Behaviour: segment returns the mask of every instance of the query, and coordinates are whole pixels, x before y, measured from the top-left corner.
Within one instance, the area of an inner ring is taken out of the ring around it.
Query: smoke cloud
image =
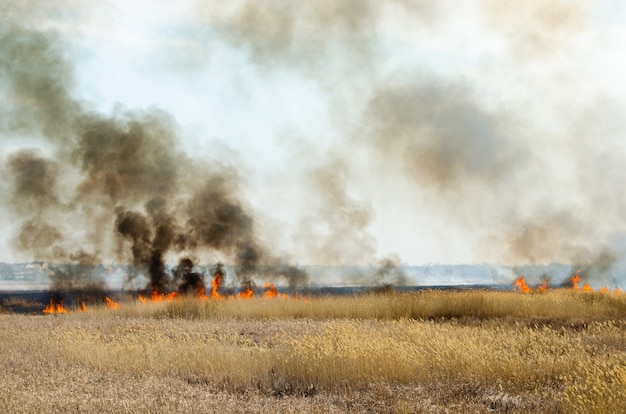
[[[191,292],[203,285],[203,276],[193,270],[193,261],[184,255],[172,273],[167,266],[168,254],[199,250],[225,257],[234,262],[238,278],[247,284],[260,265],[276,260],[267,249],[260,246],[257,240],[253,215],[239,193],[238,177],[234,168],[220,165],[204,165],[186,155],[179,147],[175,123],[168,114],[156,109],[137,111],[119,110],[111,116],[97,113],[71,96],[71,65],[63,53],[58,39],[52,35],[17,28],[2,34],[0,66],[3,76],[3,86],[9,90],[13,103],[2,115],[5,132],[15,135],[24,132],[41,134],[50,154],[46,156],[33,149],[19,150],[9,156],[5,166],[11,177],[10,194],[8,207],[21,223],[13,244],[18,250],[31,252],[33,259],[75,264],[71,271],[59,268],[53,274],[54,289],[77,287],[77,272],[83,272],[86,261],[93,265],[95,258],[111,256],[110,245],[118,244],[115,259],[132,263],[131,279],[141,274],[149,279],[147,288],[163,293],[178,285],[182,291]],[[306,275],[286,267],[281,273],[294,285],[306,281]],[[80,226],[87,226],[100,231],[86,233]],[[89,281],[87,285],[102,285],[104,281]],[[82,233],[74,245],[71,240]]]
[[[382,15],[391,14],[401,14],[408,11],[422,23],[428,25],[437,20],[441,6],[428,1],[416,0],[397,0],[383,3],[371,0],[362,1],[352,0],[338,2],[326,0],[309,4],[299,4],[274,1],[261,3],[246,0],[232,3],[227,7],[208,6],[204,3],[198,3],[197,10],[202,24],[213,28],[227,41],[238,47],[246,49],[255,63],[263,67],[281,66],[286,65],[296,67],[317,78],[321,71],[325,74],[333,72],[339,68],[330,68],[334,64],[342,65],[348,60],[350,66],[343,66],[343,70],[352,70],[354,64],[362,63],[360,70],[367,71],[380,52],[376,38]],[[338,61],[337,56],[343,54],[345,58]]]
[[[236,62],[230,82],[244,89],[280,79],[312,92],[324,108],[307,117],[309,94],[301,98],[264,88],[263,107],[285,131],[303,137],[305,150],[282,145],[281,162],[270,161],[271,173],[255,170],[256,163],[212,155],[202,160],[182,145],[182,127],[173,115],[154,107],[100,111],[77,96],[76,52],[60,33],[75,35],[70,23],[45,24],[46,10],[14,4],[7,8],[7,26],[0,31],[0,88],[8,103],[0,109],[0,131],[3,137],[2,171],[8,178],[3,188],[6,212],[14,224],[12,247],[37,259],[78,265],[95,260],[115,260],[133,265],[130,278],[147,277],[148,288],[163,292],[175,288],[190,292],[202,286],[203,275],[194,265],[195,260],[233,264],[238,282],[248,284],[264,268],[269,278],[284,278],[292,287],[308,282],[301,268],[287,264],[302,259],[315,264],[379,264],[375,278],[403,283],[404,276],[395,270],[401,260],[377,261],[381,247],[373,230],[388,230],[378,220],[380,210],[395,218],[396,204],[429,222],[440,223],[468,240],[473,258],[510,264],[568,262],[597,275],[611,275],[624,250],[617,242],[626,230],[621,189],[624,147],[621,140],[624,98],[611,93],[611,78],[596,81],[612,61],[587,64],[589,52],[612,41],[592,30],[602,13],[591,2],[528,1],[501,2],[486,0],[473,4],[414,0],[317,2],[308,4],[240,0],[223,6],[193,1],[183,23],[173,23],[160,33],[175,33],[177,40],[147,54],[160,63],[182,44],[194,49],[193,73]],[[294,212],[282,221],[261,217],[245,192],[260,182],[272,189],[254,189],[261,194],[295,193]],[[423,230],[411,227],[402,235],[390,235],[410,248]],[[231,123],[248,123],[241,107],[248,95],[238,103]],[[275,243],[261,232],[275,223]],[[85,6],[74,12],[83,19],[95,11]],[[191,91],[202,78],[194,75],[186,86]],[[279,177],[278,184],[252,175]],[[289,116],[305,118],[309,124],[288,120]],[[264,126],[251,124],[246,133]],[[439,240],[441,247],[454,241]]]

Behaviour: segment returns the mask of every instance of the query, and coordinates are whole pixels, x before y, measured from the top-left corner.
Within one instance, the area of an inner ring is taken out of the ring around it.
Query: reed
[[[624,297],[618,293],[554,291],[533,294],[467,290],[302,299],[200,300],[191,298],[145,304],[133,299],[121,300],[117,310],[104,305],[57,315],[0,315],[0,363],[4,369],[0,381],[0,407],[7,412],[205,412],[209,411],[254,412],[496,412],[523,413],[619,412],[626,401],[626,353]]]

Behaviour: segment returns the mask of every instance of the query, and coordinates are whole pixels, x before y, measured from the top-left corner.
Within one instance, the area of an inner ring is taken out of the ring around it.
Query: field
[[[0,360],[3,372],[0,381],[0,411],[15,413],[64,412],[118,413],[123,412],[203,413],[208,412],[413,412],[601,413],[621,412],[626,400],[626,294],[615,292],[591,292],[559,289],[530,293],[477,290],[391,293],[354,296],[289,299],[203,300],[192,298],[146,304],[131,298],[119,298],[119,309],[92,306],[85,312],[51,315],[0,314]]]

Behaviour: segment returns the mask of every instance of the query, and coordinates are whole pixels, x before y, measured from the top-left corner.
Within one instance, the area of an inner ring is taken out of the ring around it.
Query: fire
[[[513,285],[514,287],[518,287],[521,292],[527,293],[531,291],[531,288],[526,284],[525,279],[523,275],[522,275],[517,279],[516,279]]]
[[[263,296],[266,298],[275,298],[279,295],[274,285],[270,283],[266,282],[262,285],[264,289],[267,289],[264,294]]]
[[[583,283],[580,287],[581,279],[578,271],[570,278],[571,288],[573,290],[594,291],[594,288],[587,283]],[[528,293],[533,289],[526,284],[525,279],[522,274],[519,278],[514,281],[513,286],[514,288],[518,288],[520,292]],[[545,276],[542,280],[542,284],[536,287],[535,290],[537,292],[545,292],[548,288],[548,282]],[[608,292],[609,290],[605,285],[601,288],[597,291],[604,292]],[[621,288],[617,287],[613,290],[621,293]]]
[[[62,300],[58,303],[57,303],[52,299],[50,299],[50,301],[49,305],[45,307],[42,311],[42,313],[47,314],[67,314],[67,309],[66,309]]]
[[[175,299],[178,293],[174,291],[166,295],[164,294],[159,294],[159,293],[156,289],[152,291],[150,299],[152,302],[171,301]],[[143,304],[145,299],[145,298],[141,299],[139,299]]]
[[[114,310],[118,309],[119,305],[119,304],[108,297],[105,297],[106,305],[108,309]]]
[[[79,305],[78,311],[82,313],[87,311],[87,307],[84,301],[81,301]]]
[[[216,271],[211,284],[211,295],[206,294],[206,289],[203,285],[198,287],[195,291],[195,297],[201,300],[221,300],[250,299],[255,297],[255,290],[249,285],[244,285],[239,293],[235,294],[224,295],[218,292],[223,280],[223,273],[220,271]],[[157,302],[174,300],[178,294],[177,292],[172,292],[166,295],[160,294],[157,290],[153,290],[149,298],[141,294],[137,295],[137,300],[143,304],[150,302]],[[279,292],[272,283],[267,282],[263,284],[264,294],[261,296],[265,298],[299,299],[297,292],[293,298],[289,294]]]
[[[223,296],[218,293],[218,289],[220,285],[222,280],[220,272],[216,272],[212,281],[212,285],[211,296],[214,299],[223,299]]]
[[[593,289],[588,283],[584,283],[582,287],[582,289],[579,285],[579,281],[580,283],[581,279],[578,273],[578,272],[570,279],[572,283],[572,289],[576,290],[581,289],[584,291],[593,291]]]
[[[202,300],[207,300],[208,298],[208,297],[205,292],[205,287],[203,284],[196,289],[195,293],[198,298]]]
[[[238,293],[236,296],[237,299],[249,299],[253,297],[254,293],[253,289],[247,288],[246,289]]]
[[[571,289],[576,290],[591,291],[595,290],[587,283],[584,283],[582,287],[579,286],[581,279],[577,271],[575,275],[570,278],[571,284]],[[520,292],[528,293],[532,290],[526,283],[523,274],[513,283],[513,288],[517,287]],[[547,279],[543,277],[542,281],[542,285],[536,287],[535,291],[539,292],[543,292],[547,290],[548,286]],[[608,290],[605,285],[600,291],[605,292],[609,291]]]
[[[167,302],[176,300],[179,296],[178,292],[174,291],[167,294],[160,294],[157,290],[153,290],[149,298],[141,294],[137,294],[137,299],[140,303],[145,304],[149,302],[162,302],[167,301]],[[195,289],[194,293],[197,298],[203,300],[208,300],[209,298],[206,292],[205,287],[201,285]]]

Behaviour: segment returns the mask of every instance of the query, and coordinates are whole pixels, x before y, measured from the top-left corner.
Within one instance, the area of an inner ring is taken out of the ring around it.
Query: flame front
[[[195,289],[195,294],[199,299],[203,300],[207,300],[208,298],[208,297],[205,292],[206,292],[204,284]]]
[[[253,289],[247,288],[246,289],[238,293],[236,296],[237,299],[249,299],[253,297],[254,293]]]
[[[264,294],[264,297],[267,298],[276,298],[278,295],[278,293],[274,285],[270,283],[268,285],[267,281],[262,287],[267,289]]]
[[[42,311],[42,313],[47,314],[68,314],[67,310],[64,305],[63,300],[62,300],[58,303],[57,303],[52,299],[50,299],[49,305],[45,307]]]
[[[523,275],[522,275],[517,279],[516,279],[513,285],[514,287],[518,287],[521,292],[527,293],[531,291],[531,288],[526,284],[525,279]]]
[[[108,309],[114,310],[118,309],[119,305],[118,303],[114,301],[110,298],[109,297],[105,297],[106,305]]]
[[[225,300],[223,299],[233,300],[237,299],[239,300],[255,298],[255,291],[251,286],[243,287],[239,293],[226,295],[218,293],[223,281],[223,272],[216,271],[211,283],[211,295],[206,294],[204,285],[199,286],[194,292],[194,296],[201,300]],[[166,295],[160,294],[157,290],[153,290],[149,298],[141,294],[137,294],[137,301],[143,304],[173,300],[178,297],[178,292],[172,292]],[[300,298],[297,292],[293,298],[288,293],[280,293],[272,283],[265,282],[263,285],[264,292],[262,298],[278,298],[298,300]]]
[[[582,288],[580,285],[581,279],[580,275],[580,271],[576,271],[576,273],[569,279],[570,285],[570,289],[575,290],[580,290],[589,292],[594,291],[593,287],[587,283],[583,283]],[[527,293],[533,290],[530,286],[527,285],[523,274],[517,279],[513,282],[513,288],[517,288],[521,292]],[[545,292],[548,288],[548,282],[545,276],[542,279],[542,284],[533,289],[537,292]],[[605,285],[597,291],[604,292],[609,292],[609,289]],[[620,288],[616,286],[613,290],[615,292],[621,292]]]
[[[212,286],[211,297],[214,299],[223,299],[223,296],[218,293],[218,289],[220,285],[222,280],[220,272],[216,272],[212,281]]]

